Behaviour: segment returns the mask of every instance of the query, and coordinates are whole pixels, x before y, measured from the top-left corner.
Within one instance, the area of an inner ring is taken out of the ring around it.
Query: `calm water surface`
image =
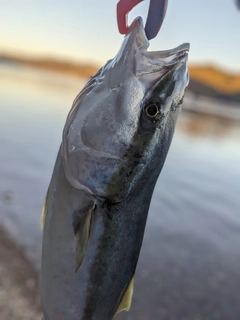
[[[121,314],[116,318],[128,320],[216,320],[240,320],[240,127],[239,123],[182,112],[170,151],[155,190],[151,206],[142,250],[136,274],[133,304],[130,312]],[[60,143],[62,129],[68,112],[74,98],[81,88],[85,81],[65,77],[16,66],[1,65],[0,71],[0,224],[6,227],[16,240],[25,247],[34,264],[39,268],[41,245],[40,213]]]

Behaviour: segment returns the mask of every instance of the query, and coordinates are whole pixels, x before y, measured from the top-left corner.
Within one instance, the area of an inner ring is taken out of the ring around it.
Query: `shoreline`
[[[7,231],[0,226],[0,302],[0,320],[41,320],[42,318],[40,306],[39,291],[39,274],[34,268],[32,264],[26,256],[23,249],[9,236]]]
[[[225,71],[218,67],[203,65],[189,65],[188,67],[190,76],[190,80],[187,91],[197,95],[203,96],[211,99],[222,100],[228,103],[230,102],[238,104],[240,103],[240,75]],[[0,64],[19,65],[31,67],[40,70],[51,71],[57,74],[69,75],[77,78],[82,77],[90,78],[95,75],[97,71],[102,67],[87,61],[81,62],[74,61],[51,57],[31,57],[17,56],[6,54],[0,52]]]

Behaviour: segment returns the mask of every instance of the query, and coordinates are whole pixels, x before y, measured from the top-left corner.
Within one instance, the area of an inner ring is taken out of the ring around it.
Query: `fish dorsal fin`
[[[76,250],[75,269],[75,273],[78,270],[82,262],[88,242],[90,233],[91,223],[92,214],[95,208],[95,202],[93,197],[89,196],[90,197],[83,197],[83,200],[81,208],[77,210],[75,210],[72,216],[72,223],[75,237],[76,241]]]
[[[124,310],[129,311],[129,310],[131,306],[132,299],[134,287],[134,278],[132,278],[126,290],[118,307],[116,314]]]

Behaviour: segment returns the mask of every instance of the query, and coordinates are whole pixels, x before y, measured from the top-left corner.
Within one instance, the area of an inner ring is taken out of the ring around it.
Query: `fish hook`
[[[167,10],[168,0],[150,0],[150,4],[147,18],[145,28],[145,32],[148,40],[154,39],[158,33],[160,29],[164,19]],[[122,34],[127,34],[129,27],[127,21],[127,16],[130,11],[138,4],[144,0],[120,0],[117,5],[117,20],[119,32]]]

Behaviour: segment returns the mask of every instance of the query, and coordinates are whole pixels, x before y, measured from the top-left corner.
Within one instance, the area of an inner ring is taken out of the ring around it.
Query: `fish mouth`
[[[173,49],[160,51],[155,51],[139,50],[136,54],[138,57],[140,62],[137,67],[137,75],[149,73],[154,73],[165,70],[166,71],[186,62],[188,58],[188,52],[190,48],[190,43],[184,43]]]
[[[181,56],[184,54],[186,54],[190,49],[190,44],[188,43],[184,43],[173,49],[168,50],[158,51],[157,52],[160,58],[169,58],[169,57],[174,55]],[[155,52],[151,52],[149,53],[153,53]]]
[[[188,53],[190,49],[190,44],[188,43],[184,43],[173,49],[155,52],[150,52],[148,53],[152,55],[157,54],[158,58],[163,60],[164,61],[166,66],[171,66],[176,64],[177,63],[187,59],[188,57]]]
[[[153,80],[153,84],[157,79],[158,80],[170,71],[174,69],[178,69],[182,65],[186,65],[188,58],[188,52],[190,48],[189,43],[184,43],[173,49],[161,51],[156,51],[138,50],[136,53],[136,64],[135,75],[140,78],[145,77],[149,78],[150,84]]]
[[[188,52],[190,48],[190,43],[184,43],[174,48],[169,50],[153,51],[148,51],[149,43],[144,30],[143,21],[141,17],[137,17],[132,23],[126,38],[128,38],[129,43],[129,47],[133,49],[136,63],[136,67],[135,71],[136,76],[139,76],[148,74],[159,73],[159,72],[164,74],[168,71],[186,62],[188,57]]]

